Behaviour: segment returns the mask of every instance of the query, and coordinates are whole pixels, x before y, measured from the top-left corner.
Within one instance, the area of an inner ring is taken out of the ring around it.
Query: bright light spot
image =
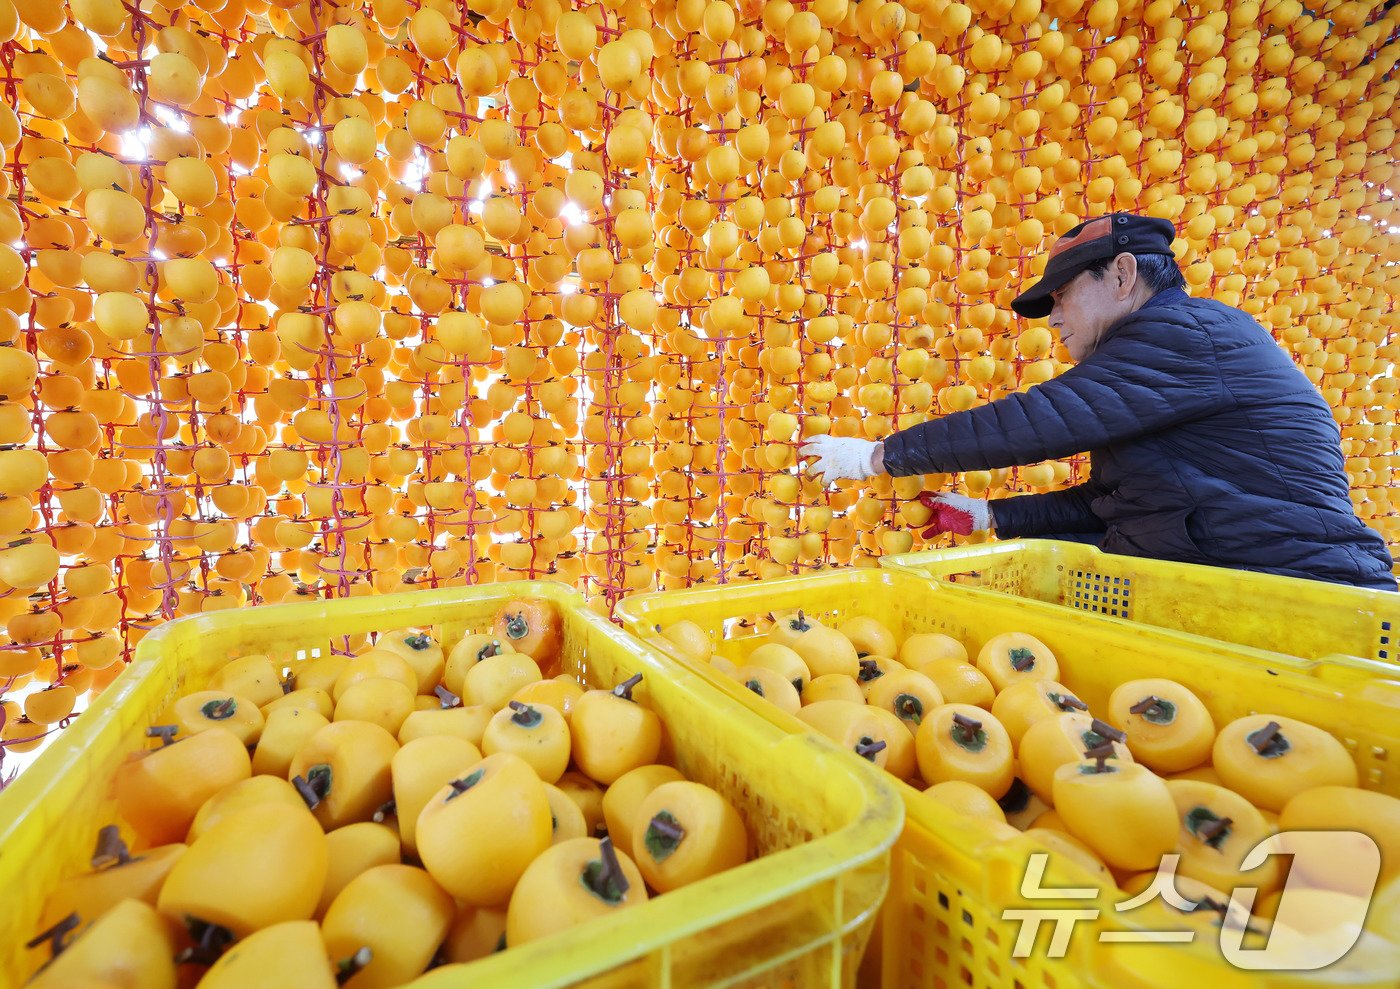
[[[659,291],[653,292],[655,300],[659,302],[663,302],[664,298],[663,293]]]
[[[572,153],[567,151],[565,153],[557,158],[551,159],[552,163],[559,165],[565,168],[569,168],[572,163]]]
[[[241,176],[252,174],[252,170],[234,162],[230,169],[232,175]]]
[[[490,287],[497,283],[495,281],[492,277],[484,277],[482,282],[483,287]]]
[[[469,205],[469,211],[474,214],[479,215],[483,212],[484,206],[484,200],[478,199],[470,201]]]
[[[152,135],[150,128],[142,128],[136,131],[123,135],[121,142],[121,152],[123,157],[133,160],[146,160],[149,155],[149,145]]]
[[[561,218],[569,225],[579,225],[587,221],[583,210],[576,204],[567,200],[561,209],[560,214]]]
[[[430,171],[430,166],[427,158],[420,155],[415,158],[404,177],[403,184],[412,189],[421,191]]]
[[[851,247],[857,250],[864,250],[867,246],[866,242],[863,239],[852,242]]]
[[[562,282],[559,287],[559,291],[561,295],[571,295],[578,291],[578,289],[576,285],[570,282]]]
[[[303,133],[303,135],[309,144],[314,147],[319,146],[322,140],[322,135],[320,131],[313,129]]]
[[[154,112],[156,117],[164,124],[179,133],[189,133],[189,125],[183,117],[163,106],[157,106]]]
[[[25,250],[27,246],[26,242],[23,239],[15,241],[12,245],[16,251],[20,251]]]
[[[514,170],[507,166],[503,170],[506,181],[511,184],[514,184],[517,180]]]
[[[159,249],[155,249],[152,253],[152,256],[157,260],[163,261],[167,259],[167,255]]]
[[[1331,229],[1323,230],[1323,238],[1329,238],[1333,236],[1333,232]]]
[[[352,181],[363,176],[363,172],[354,166],[347,164],[341,164],[341,170],[342,176],[346,179]]]

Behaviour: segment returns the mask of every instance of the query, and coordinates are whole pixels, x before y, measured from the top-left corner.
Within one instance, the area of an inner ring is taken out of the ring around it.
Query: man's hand
[[[943,533],[953,533],[966,536],[976,532],[991,531],[993,523],[988,501],[984,499],[976,499],[954,494],[936,494],[924,491],[918,499],[923,505],[931,510],[930,527],[923,532],[924,538],[928,539]]]
[[[822,475],[826,482],[845,479],[854,480],[864,480],[882,472],[883,448],[881,443],[852,437],[837,437],[822,435],[811,438],[799,448],[799,457],[817,457],[816,462],[807,466],[807,474]]]

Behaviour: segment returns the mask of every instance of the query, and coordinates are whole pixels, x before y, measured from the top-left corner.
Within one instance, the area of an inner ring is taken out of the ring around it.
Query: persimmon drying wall
[[[1040,268],[1047,243],[1083,218],[1121,208],[1172,218],[1190,287],[1255,313],[1325,393],[1342,426],[1360,514],[1396,540],[1394,331],[1400,240],[1395,235],[1396,8],[1355,0],[1306,10],[1295,0],[1231,3],[885,0],[633,0],[568,8],[561,0],[302,1],[0,0],[3,171],[0,210],[0,503],[3,640],[0,686],[15,698],[55,681],[82,692],[109,682],[144,631],[172,616],[311,594],[332,596],[541,575],[582,584],[605,606],[627,592],[857,563],[920,545],[917,490],[950,486],[997,495],[1072,483],[1077,463],[824,489],[794,470],[799,437],[824,431],[873,437],[1053,377],[1066,359],[1043,324],[1013,319],[1006,303]],[[18,720],[23,705],[6,708],[5,738],[22,745],[48,728]],[[51,721],[71,705],[39,702],[30,711]]]

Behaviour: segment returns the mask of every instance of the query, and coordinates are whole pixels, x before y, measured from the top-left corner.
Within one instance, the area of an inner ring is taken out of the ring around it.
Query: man
[[[991,501],[948,494],[923,499],[934,510],[931,532],[989,532],[1001,538],[1044,538],[1094,543],[1106,552],[1265,572],[1394,591],[1393,561],[1381,537],[1356,518],[1343,465],[1339,430],[1325,401],[1264,328],[1243,312],[1213,300],[1190,298],[1172,252],[1175,230],[1169,221],[1118,213],[1080,223],[1053,244],[1043,277],[1011,305],[1024,318],[1048,317],[1077,364],[1056,378],[977,408],[928,421],[874,443],[857,438],[815,437],[801,447],[801,455],[818,458],[808,470],[829,480],[996,469],[1091,452],[1089,480],[1066,490]]]

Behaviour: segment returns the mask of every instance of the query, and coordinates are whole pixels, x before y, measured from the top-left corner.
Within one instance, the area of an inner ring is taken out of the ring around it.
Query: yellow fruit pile
[[[1224,908],[1237,888],[1253,887],[1257,898],[1232,920],[1267,928],[1268,922],[1307,924],[1310,936],[1364,915],[1374,879],[1378,903],[1400,897],[1400,799],[1361,788],[1356,761],[1343,743],[1320,726],[1281,716],[1258,713],[1219,726],[1190,686],[1165,678],[1118,682],[1102,711],[1093,712],[1060,677],[1059,663],[1045,644],[1025,633],[1002,633],[987,640],[973,660],[962,642],[941,633],[914,633],[900,641],[882,622],[864,616],[831,627],[801,612],[776,617],[767,634],[718,645],[694,622],[682,621],[657,629],[656,644],[693,662],[709,664],[782,710],[1004,840],[1024,833],[1049,852],[1052,876],[1058,863],[1071,863],[1089,877],[1131,896],[1146,890],[1166,855],[1178,855],[1174,887],[1192,903],[1208,897]],[[1379,877],[1366,867],[1375,850],[1358,834],[1339,835],[1323,856],[1305,856],[1288,831],[1351,831],[1372,838],[1381,855]],[[1280,836],[1280,852],[1297,852],[1291,870],[1275,858],[1245,866],[1249,852],[1271,836]],[[1377,911],[1370,925],[1376,933],[1400,943],[1393,910]],[[1209,930],[1223,922],[1221,912],[1193,918],[1187,910],[1181,923]],[[1286,883],[1291,909],[1276,918]]]
[[[298,0],[162,0],[133,11],[116,0],[0,0],[0,55],[11,78],[0,126],[0,692],[55,687],[6,708],[3,741],[25,749],[111,678],[148,627],[170,617],[310,594],[340,596],[525,575],[583,584],[603,606],[632,590],[791,572],[911,549],[928,510],[909,499],[922,488],[955,485],[970,493],[1052,489],[1078,475],[1072,462],[826,490],[795,472],[796,442],[819,432],[875,436],[1027,387],[1055,375],[1066,361],[1045,325],[1013,322],[1007,300],[1039,272],[1046,244],[1082,218],[1117,208],[1172,218],[1191,288],[1246,307],[1272,329],[1337,410],[1359,510],[1395,541],[1396,319],[1395,34],[1400,8],[1348,0],[1311,15],[1296,0],[1180,5],[1162,0],[907,0],[614,0],[572,8],[559,0],[355,0],[338,6]]]
[[[148,731],[156,747],[133,754],[110,781],[120,819],[101,831],[93,871],[67,877],[48,895],[41,928],[61,927],[70,945],[53,959],[46,939],[30,955],[35,989],[126,979],[149,989],[187,985],[216,989],[269,985],[297,971],[306,986],[370,986],[396,986],[412,981],[432,964],[467,963],[613,913],[746,862],[751,844],[745,820],[723,795],[686,777],[662,758],[665,727],[660,717],[630,694],[643,674],[611,689],[590,689],[560,669],[561,615],[547,602],[507,602],[491,628],[446,645],[416,628],[387,633],[352,654],[331,654],[277,666],[265,655],[245,655],[224,665],[207,689],[180,696]]]

